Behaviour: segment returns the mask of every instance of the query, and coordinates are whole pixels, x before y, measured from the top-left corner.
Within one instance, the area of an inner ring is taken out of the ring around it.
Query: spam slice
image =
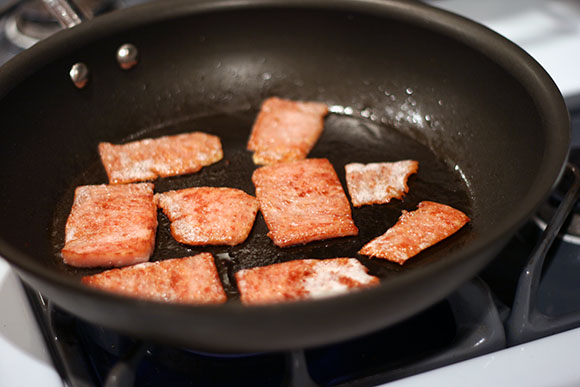
[[[258,202],[256,198],[238,189],[223,187],[196,187],[162,193],[155,195],[155,201],[171,221],[171,231],[173,236],[178,242],[190,245],[236,245],[245,241],[253,226],[258,209]]]
[[[403,211],[403,213],[395,225],[386,231],[386,233],[370,241],[360,250],[358,254],[385,259],[401,264],[425,249],[452,235],[470,221],[469,217],[462,212],[447,205],[429,201],[424,201],[418,204],[418,210],[410,212]]]
[[[380,282],[378,278],[368,274],[367,268],[354,258],[334,258],[322,260],[310,259],[298,260],[238,271],[235,275],[242,302],[246,304],[261,304],[327,297],[345,293],[355,289],[377,285]]]
[[[358,229],[353,222],[350,205],[334,169],[330,162],[326,159],[307,159],[293,162],[275,164],[259,168],[253,173],[252,180],[256,188],[256,195],[259,201],[261,211],[269,230],[268,235],[278,247],[284,247],[332,238],[357,235]]]
[[[253,159],[255,164],[269,164],[304,159],[313,147],[322,133],[324,125],[324,118],[328,113],[328,108],[326,104],[317,102],[292,101],[276,97],[272,97],[264,101],[252,129],[251,135],[247,145],[247,149],[254,152]]]
[[[153,184],[149,183],[123,185],[96,185],[80,186],[76,188],[73,205],[65,227],[65,245],[61,252],[64,262],[69,265],[79,267],[116,267],[130,265],[148,260],[154,249],[157,224],[157,210],[153,199]]]
[[[220,139],[216,136],[200,132],[193,132],[170,136],[166,136],[154,139],[147,139],[131,142],[121,145],[116,145],[106,142],[100,143],[98,148],[101,159],[111,184],[128,183],[132,182],[153,180],[159,177],[166,177],[192,173],[199,171],[203,167],[215,163],[222,159],[223,153]]]
[[[418,162],[414,160],[401,160],[403,161],[362,164],[360,163],[350,163],[345,166],[347,188],[352,202],[355,207],[359,207],[365,205],[389,203],[393,199],[401,199],[409,190],[407,183],[409,176],[417,172],[418,168]]]
[[[152,300],[168,302],[198,304],[205,304],[222,303],[226,301],[226,295],[220,280],[213,257],[210,253],[202,253],[197,255],[183,258],[176,258],[153,262],[148,262],[118,269],[113,269],[97,274],[83,277],[82,282],[87,285],[116,293]]]

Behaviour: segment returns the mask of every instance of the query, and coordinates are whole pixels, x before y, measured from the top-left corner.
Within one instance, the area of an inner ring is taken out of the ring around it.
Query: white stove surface
[[[54,369],[49,355],[29,304],[20,281],[14,272],[4,260],[0,258],[0,386],[44,386],[49,387],[64,386],[59,375]]]
[[[489,0],[484,2],[475,0],[430,0],[431,4],[460,14],[480,22],[517,43],[535,58],[553,78],[563,94],[569,106],[575,108],[580,107],[580,0]],[[580,328],[473,359],[386,384],[390,387],[439,386],[461,385],[480,386],[549,386],[560,387],[580,385],[580,368],[577,363],[580,358]],[[53,365],[19,280],[4,260],[0,258],[0,386],[32,386],[61,387],[63,383]]]
[[[580,77],[578,73],[580,68],[580,2],[576,0],[489,0],[485,1],[469,0],[427,0],[430,4],[459,14],[483,24],[519,45],[540,63],[552,77],[564,96],[569,106],[574,107],[580,106]]]

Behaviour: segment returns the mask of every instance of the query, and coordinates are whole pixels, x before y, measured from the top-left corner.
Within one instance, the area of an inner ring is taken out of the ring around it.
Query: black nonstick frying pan
[[[569,144],[569,119],[560,93],[544,70],[518,47],[476,23],[419,3],[403,1],[341,0],[329,1],[213,0],[209,1],[161,1],[105,15],[55,35],[13,59],[0,69],[0,182],[0,252],[27,283],[70,312],[85,319],[142,338],[211,351],[276,350],[311,346],[352,337],[393,324],[431,305],[479,272],[544,200],[561,175]],[[344,183],[344,165],[349,162],[391,161],[410,158],[420,161],[419,173],[409,180],[410,192],[402,201],[352,210],[361,235],[282,249],[276,248],[266,236],[266,227],[260,215],[247,242],[235,247],[192,248],[176,243],[169,234],[167,221],[161,213],[154,260],[190,255],[202,251],[213,252],[230,301],[222,306],[187,306],[156,303],[100,292],[81,285],[79,277],[99,270],[75,270],[61,263],[59,252],[75,186],[107,182],[97,154],[98,141],[120,143],[135,139],[198,130],[221,136],[225,159],[196,174],[154,181],[156,192],[198,185],[237,187],[254,194],[250,178],[255,167],[245,147],[259,104],[269,96],[322,101],[332,106],[323,135],[309,157],[328,157]],[[329,299],[248,308],[239,302],[233,274],[240,269],[300,258],[328,258],[355,256],[382,280],[379,287]],[[473,220],[458,233],[402,265],[355,255],[361,246],[393,225],[403,209],[413,210],[421,199],[439,201],[465,211]],[[118,47],[131,42],[139,52],[137,66],[123,71],[115,59]],[[69,69],[76,63],[85,63],[90,73],[86,87],[79,89],[69,80]]]

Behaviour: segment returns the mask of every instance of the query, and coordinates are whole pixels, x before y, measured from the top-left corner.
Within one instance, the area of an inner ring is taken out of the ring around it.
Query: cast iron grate
[[[505,347],[503,328],[487,286],[480,279],[475,279],[460,288],[446,300],[397,325],[363,337],[327,346],[290,352],[226,355],[195,352],[190,350],[142,342],[83,321],[63,311],[37,292],[27,288],[28,295],[58,371],[68,386],[125,386],[129,385],[150,386],[240,386],[375,385],[497,350]]]

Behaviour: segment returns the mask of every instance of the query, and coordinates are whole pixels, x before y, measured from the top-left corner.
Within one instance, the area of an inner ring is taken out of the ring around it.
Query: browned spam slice
[[[238,189],[222,187],[196,187],[175,191],[171,191],[155,195],[155,201],[171,221],[171,231],[173,236],[178,242],[190,245],[237,245],[246,240],[253,226],[258,209],[258,202],[256,198]]]
[[[345,166],[347,187],[352,203],[356,208],[365,205],[389,203],[393,199],[401,199],[409,190],[407,183],[409,176],[417,172],[418,168],[418,162],[414,160],[402,160],[404,161],[361,164],[362,163],[350,163]]]
[[[123,185],[93,185],[77,187],[71,212],[67,220],[65,231],[65,245],[61,252],[63,259],[66,264],[78,267],[114,267],[130,265],[148,260],[154,249],[157,224],[157,210],[153,198],[153,184],[149,183]]]
[[[334,258],[332,259],[319,260],[311,259],[298,260],[238,271],[235,275],[242,302],[246,304],[262,304],[307,299],[322,298],[345,293],[354,289],[372,286],[380,283],[378,278],[368,274],[367,268],[354,258]]]
[[[99,144],[99,153],[111,184],[127,183],[141,181],[153,180],[159,177],[165,177],[198,172],[202,167],[210,165],[222,159],[223,153],[220,139],[216,136],[198,132],[193,132],[171,136],[166,136],[154,139],[146,139],[121,145],[116,145],[105,142]]]
[[[252,176],[252,180],[256,188],[256,195],[260,204],[260,208],[269,230],[268,236],[272,239],[275,245],[282,247],[308,243],[312,241],[347,236],[358,235],[358,230],[352,219],[350,205],[334,169],[330,162],[326,159],[308,159],[293,162],[274,164],[257,169]]]
[[[254,152],[253,159],[255,164],[269,164],[304,159],[314,146],[323,131],[324,123],[324,118],[328,113],[328,107],[325,103],[294,101],[273,97],[263,101],[261,109],[253,126],[247,149]]]
[[[222,303],[226,301],[226,295],[219,278],[213,257],[210,253],[202,253],[191,257],[169,259],[161,261],[143,263],[119,269],[114,269],[82,278],[84,284],[112,292],[151,300],[182,303],[204,304],[211,303]]]
[[[429,201],[424,201],[418,204],[418,210],[410,212],[403,211],[403,213],[395,225],[386,231],[386,233],[370,241],[359,252],[360,254],[385,259],[402,264],[407,260],[427,248],[448,237],[460,229],[470,220],[463,212],[446,205]]]

